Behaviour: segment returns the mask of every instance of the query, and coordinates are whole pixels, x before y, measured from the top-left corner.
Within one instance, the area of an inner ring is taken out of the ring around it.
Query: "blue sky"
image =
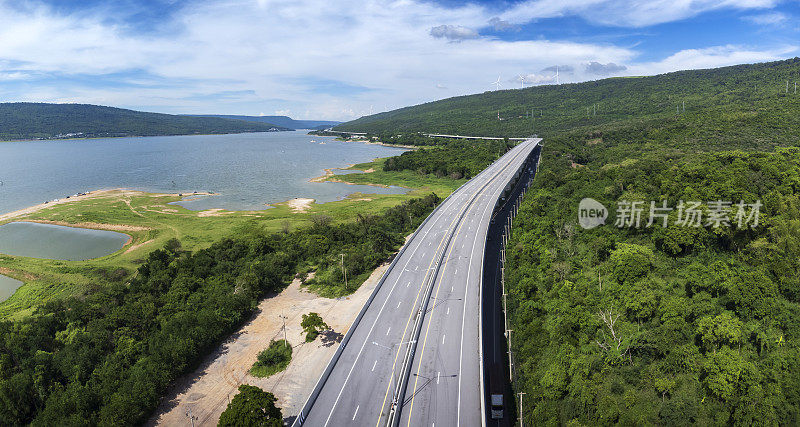
[[[504,88],[556,83],[556,65],[561,83],[625,75],[648,75],[679,70],[775,60],[797,56],[800,49],[800,3],[796,0],[531,0],[474,2],[401,0],[280,0],[132,1],[94,0],[0,1],[0,101],[79,102],[171,113],[286,114],[298,118],[348,120],[367,114],[448,97],[490,90],[497,77]]]

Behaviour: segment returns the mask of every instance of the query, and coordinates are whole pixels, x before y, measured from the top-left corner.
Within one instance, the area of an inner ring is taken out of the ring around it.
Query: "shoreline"
[[[22,221],[48,223],[79,228],[97,229],[111,231],[119,231],[112,228],[118,225],[110,224],[105,228],[100,228],[105,224],[87,223],[71,224],[61,221],[39,220],[29,220],[24,217],[38,213],[53,206],[80,201],[90,200],[95,198],[116,196],[121,197],[139,195],[154,197],[178,197],[209,196],[218,195],[218,193],[208,192],[187,192],[165,193],[151,192],[120,187],[91,190],[77,195],[72,195],[48,201],[6,213],[0,213],[0,225],[17,220]],[[318,183],[329,182],[341,183],[348,185],[364,185],[382,188],[391,188],[390,185],[370,183],[355,183],[346,181],[335,174],[333,170],[348,170],[357,164],[352,163],[344,166],[324,169],[325,175],[309,178],[308,182]],[[287,205],[293,213],[303,213],[309,211],[317,201],[301,195],[278,202],[265,202],[266,209],[272,208],[278,205]],[[213,215],[202,215],[203,212],[211,211],[215,214],[223,213],[248,212],[256,212],[252,210],[230,210],[223,208],[217,208],[209,210],[196,211],[200,217]],[[363,141],[344,141],[348,142],[360,142],[365,144],[399,148],[416,149],[420,147],[404,146],[361,140]],[[152,136],[126,136],[120,137],[73,138],[74,140],[89,139],[120,138],[144,138]],[[48,141],[55,140],[19,140],[17,141],[0,141],[1,142]],[[362,173],[372,173],[374,169],[363,170]],[[192,136],[190,135],[162,135],[166,136]],[[192,199],[182,199],[178,202],[194,200]],[[333,136],[320,136],[330,138],[337,138]],[[384,157],[378,157],[371,161],[375,161]],[[208,134],[212,135],[223,135],[221,134]],[[130,238],[126,246],[131,242]]]
[[[0,143],[9,142],[39,142],[62,141],[76,141],[85,140],[108,139],[137,138],[165,137],[174,136],[202,136],[225,135],[250,134],[257,133],[291,132],[298,131],[301,129],[284,129],[286,130],[266,131],[242,132],[220,133],[204,133],[182,134],[145,135],[106,136],[81,137],[69,138],[36,139],[22,139],[0,140]]]
[[[321,183],[326,182],[330,182],[341,183],[349,185],[362,185],[373,186],[383,188],[391,188],[391,186],[383,184],[367,183],[355,183],[346,181],[339,178],[332,178],[334,177],[345,176],[343,175],[336,175],[332,170],[348,170],[343,168],[330,168],[324,170],[326,174],[321,176],[309,179],[308,182]],[[363,173],[369,173],[374,172],[374,169],[369,169],[367,170],[361,172]],[[354,166],[354,164],[350,164],[347,168]],[[405,188],[401,186],[397,186],[397,187]]]
[[[198,195],[206,196],[215,195],[215,193],[206,192],[172,193],[150,193],[145,191],[122,188],[115,188],[113,189],[103,189],[93,190],[77,196],[72,195],[67,198],[62,198],[38,204],[14,211],[6,213],[0,214],[0,223],[4,223],[18,218],[37,213],[50,207],[73,202],[78,201],[90,200],[95,198],[111,196],[118,192],[118,196],[135,195],[149,195],[153,197],[182,197],[181,195]]]

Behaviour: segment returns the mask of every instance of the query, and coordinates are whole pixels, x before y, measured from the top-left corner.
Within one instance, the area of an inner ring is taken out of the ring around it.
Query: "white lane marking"
[[[373,373],[374,371],[374,370],[377,364],[377,359],[376,359],[371,370]]]
[[[444,344],[446,335],[443,335],[442,338],[442,345]]]
[[[370,339],[365,339],[356,357],[355,361],[350,368],[343,384],[326,419],[325,426],[329,424],[331,418],[341,396],[344,391],[355,368],[369,340]],[[399,282],[402,273],[395,281],[379,311],[371,327],[367,334],[367,338],[371,335],[379,320],[396,286]],[[424,234],[419,242],[412,251],[403,267],[404,270],[406,270],[414,254],[421,246],[435,224],[438,223],[441,218],[441,216],[430,224],[431,226]]]
[[[449,315],[450,310],[449,306],[447,309],[447,313],[445,314]]]
[[[419,269],[419,265],[416,266],[414,271],[418,271]]]
[[[403,301],[399,301],[397,307],[395,308],[399,308],[402,302]]]
[[[468,297],[469,293],[472,262],[468,263],[468,271],[466,279],[467,287],[466,285],[462,315],[462,323],[460,341],[458,378],[457,399],[457,416],[456,425],[460,425],[461,394],[462,384],[462,374],[464,338],[464,332],[466,316],[466,310],[469,303]],[[475,249],[478,243],[478,239],[474,239],[470,255],[470,261],[474,258]],[[481,217],[480,224],[484,223],[484,219],[489,208],[489,204],[487,204]],[[481,271],[483,263],[481,260]]]
[[[440,380],[440,373],[442,372],[438,371],[437,374],[437,384],[439,384]]]
[[[426,254],[426,252],[423,252],[421,256],[424,258]]]
[[[411,283],[410,281],[408,282],[406,287],[409,287]]]
[[[355,419],[357,415],[357,413],[360,407],[360,405],[358,405],[356,409],[352,418],[352,420],[356,420]]]
[[[458,269],[455,269],[454,274],[455,275],[459,274],[458,273]]]
[[[391,329],[391,328],[390,326],[387,330],[386,335],[388,336]]]
[[[452,285],[451,288],[451,294],[454,290],[454,288]]]

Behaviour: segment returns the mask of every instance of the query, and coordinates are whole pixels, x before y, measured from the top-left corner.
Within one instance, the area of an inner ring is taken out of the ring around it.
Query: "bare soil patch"
[[[193,372],[178,380],[163,400],[155,415],[148,421],[147,425],[187,425],[189,421],[186,414],[189,409],[197,419],[195,424],[212,426],[217,424],[220,415],[225,409],[230,399],[235,395],[240,384],[254,385],[275,394],[285,417],[296,416],[337,348],[339,342],[372,292],[388,264],[384,264],[373,272],[364,284],[352,295],[335,299],[324,298],[303,290],[298,279],[278,295],[263,300],[254,318],[228,339]],[[286,315],[286,337],[293,347],[292,361],[284,371],[266,378],[257,378],[250,375],[249,370],[257,358],[257,354],[268,346],[271,340],[283,338],[283,322],[279,315]],[[333,330],[328,333],[322,334],[313,342],[306,344],[300,323],[302,315],[311,312],[318,312]]]

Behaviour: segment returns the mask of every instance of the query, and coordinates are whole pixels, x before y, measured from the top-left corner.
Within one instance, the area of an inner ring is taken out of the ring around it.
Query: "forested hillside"
[[[525,137],[533,134],[550,135],[554,132],[613,123],[625,122],[634,125],[643,120],[667,120],[682,114],[691,115],[710,126],[709,133],[720,123],[739,122],[761,126],[760,133],[783,132],[788,121],[796,129],[800,119],[793,113],[800,104],[800,94],[795,94],[793,82],[800,81],[800,58],[785,61],[702,70],[684,71],[649,77],[615,78],[582,83],[540,86],[523,89],[503,90],[446,99],[369,116],[337,126],[335,130],[377,133],[383,132],[404,133],[408,131],[491,136]],[[788,80],[791,84],[787,95],[785,86]],[[497,119],[498,111],[502,120]]]
[[[222,118],[185,116],[142,112],[117,108],[82,104],[10,103],[0,103],[0,140],[105,137],[240,133],[245,132],[262,132],[289,129],[267,123],[257,123]]]

